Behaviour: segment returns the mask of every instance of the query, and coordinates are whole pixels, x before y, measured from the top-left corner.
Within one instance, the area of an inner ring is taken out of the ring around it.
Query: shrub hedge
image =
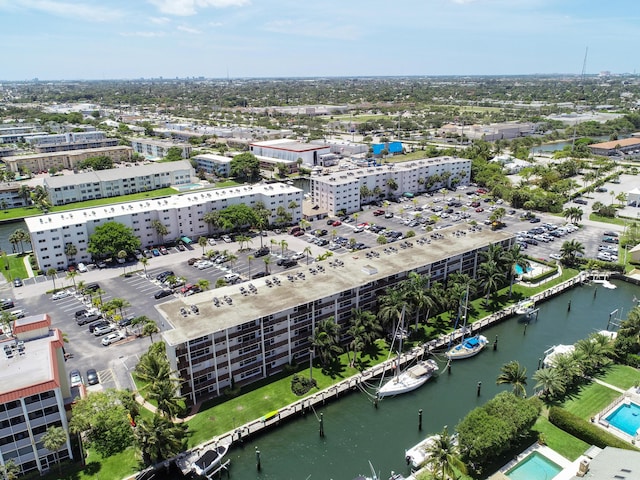
[[[548,418],[550,422],[554,425],[586,443],[603,448],[610,446],[623,449],[634,450],[638,450],[634,446],[611,434],[591,423],[559,407],[550,407]]]

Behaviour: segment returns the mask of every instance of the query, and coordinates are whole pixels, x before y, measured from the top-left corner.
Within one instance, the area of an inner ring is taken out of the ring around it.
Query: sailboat
[[[461,343],[449,349],[445,354],[449,360],[455,360],[469,358],[478,354],[488,343],[487,337],[478,334],[468,338],[463,338]],[[468,297],[469,293],[467,288],[463,315],[464,323],[462,330],[466,335],[467,329],[466,325],[468,304]]]
[[[418,363],[403,371],[400,368],[400,357],[402,350],[402,340],[404,335],[399,335],[400,340],[398,352],[398,357],[394,376],[385,383],[378,389],[377,394],[378,398],[393,396],[412,391],[418,388],[428,381],[439,368],[436,362],[431,359],[418,361]],[[401,318],[400,331],[404,328],[404,315],[405,311],[403,307]]]

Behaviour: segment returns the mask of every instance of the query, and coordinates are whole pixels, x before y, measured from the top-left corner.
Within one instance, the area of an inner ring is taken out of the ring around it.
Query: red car
[[[300,230],[299,230],[295,232],[294,231],[293,236],[298,237],[304,235],[304,231]]]
[[[479,207],[474,211],[479,212],[483,212],[484,210],[483,208]]]
[[[336,227],[341,225],[342,223],[341,221],[337,220],[332,223],[332,226]]]
[[[380,216],[385,214],[385,210],[379,209],[377,211],[376,209],[373,213],[374,216]]]

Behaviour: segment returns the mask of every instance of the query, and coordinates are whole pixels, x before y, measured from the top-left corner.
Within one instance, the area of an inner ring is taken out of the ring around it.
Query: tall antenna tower
[[[585,84],[586,67],[587,63],[588,51],[588,47],[587,45],[585,52],[579,84],[580,96],[577,100],[583,101],[586,99],[585,88],[584,84]],[[574,122],[574,127],[572,139],[572,146],[571,151],[574,151],[576,137],[577,125],[577,118]],[[576,110],[577,114],[577,102],[575,102]]]

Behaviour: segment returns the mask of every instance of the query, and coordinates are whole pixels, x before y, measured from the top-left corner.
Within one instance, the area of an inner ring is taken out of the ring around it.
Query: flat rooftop
[[[0,404],[8,401],[49,390],[59,385],[54,366],[55,344],[59,342],[60,346],[62,342],[58,329],[49,330],[49,335],[46,337],[30,340],[24,342],[24,354],[20,354],[17,342],[13,339],[0,342],[0,389]],[[13,356],[9,359],[4,347],[13,347]]]
[[[159,209],[168,209],[183,208],[221,199],[242,198],[252,194],[263,194],[268,195],[301,192],[296,187],[281,183],[247,185],[182,194],[147,200],[141,200],[110,205],[79,209],[24,218],[30,233],[41,231],[48,231],[52,229],[75,223],[82,223],[88,220],[103,219],[137,213],[142,213]]]
[[[250,145],[261,147],[297,152],[302,152],[326,149],[328,145],[320,145],[300,142],[288,139],[276,139],[274,140],[256,142],[251,142]]]
[[[422,235],[409,239],[413,246],[405,249],[400,248],[401,241],[331,258],[327,261],[295,267],[278,274],[250,281],[258,291],[244,296],[240,291],[241,287],[248,290],[248,282],[211,290],[161,304],[156,307],[172,328],[162,333],[167,344],[175,345],[288,309],[301,304],[307,303],[390,276],[397,273],[411,270],[482,247],[490,243],[499,242],[513,237],[512,233],[484,230],[477,232],[466,231],[466,235],[455,235],[463,226],[454,226],[437,231],[445,237],[420,245],[415,241],[421,238],[430,239],[429,235]],[[196,304],[199,308],[199,315],[190,314],[184,317],[180,314],[180,308]],[[264,281],[276,277],[280,280],[280,284],[269,288]],[[309,270],[320,265],[325,269],[313,275]],[[220,306],[216,307],[211,300],[216,296],[220,301]],[[226,295],[232,299],[231,305],[223,300]],[[378,256],[367,258],[366,252],[372,252]],[[331,266],[337,260],[341,261],[343,266]],[[391,247],[397,251],[390,253],[385,253]],[[293,276],[294,280],[290,281],[288,275]]]

